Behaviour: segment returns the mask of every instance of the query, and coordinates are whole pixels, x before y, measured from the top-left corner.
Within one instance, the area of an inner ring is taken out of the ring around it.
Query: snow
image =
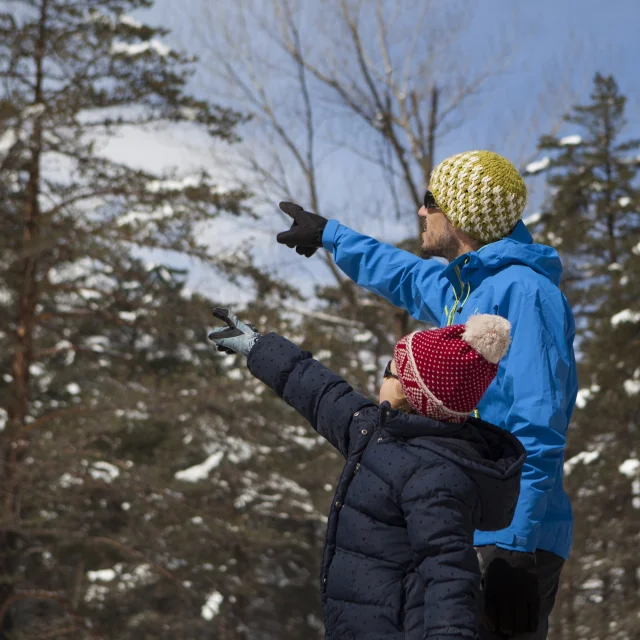
[[[119,312],[118,316],[123,320],[126,322],[134,322],[137,318],[138,314],[135,312]]]
[[[608,269],[610,271],[622,271],[623,269],[622,265],[616,262],[609,264]]]
[[[200,111],[199,109],[192,107],[182,107],[180,110],[180,115],[187,120],[192,121],[196,121]]]
[[[68,488],[74,485],[83,485],[83,479],[72,475],[66,471],[59,479],[58,484],[63,488]]]
[[[96,23],[111,24],[111,21],[108,16],[105,15],[94,9],[91,9],[85,17],[85,22],[92,23]]]
[[[183,191],[188,188],[198,187],[202,184],[200,178],[191,176],[193,177],[186,177],[181,180],[155,180],[147,183],[146,188],[147,191],[153,193],[158,193],[170,191]]]
[[[578,409],[584,409],[587,403],[595,393],[597,393],[600,389],[599,385],[594,385],[589,388],[583,388],[578,391],[575,404]]]
[[[132,44],[130,43],[116,41],[112,43],[111,49],[111,53],[117,55],[119,54],[131,56],[136,56],[146,52],[152,50],[162,57],[166,57],[171,53],[171,49],[156,39],[149,40],[151,41]]]
[[[571,136],[566,136],[558,141],[558,144],[562,147],[572,147],[578,144],[582,144],[582,137],[577,135]]]
[[[55,344],[55,349],[58,351],[66,351],[65,358],[65,364],[70,366],[74,362],[76,354],[73,348],[73,344],[67,340],[62,340]]]
[[[274,489],[283,490],[287,490],[302,497],[309,497],[309,492],[294,481],[273,472],[270,477],[270,481],[266,484]]]
[[[630,379],[625,381],[623,385],[626,392],[628,396],[638,395],[640,392],[640,379]]]
[[[92,351],[97,352],[104,352],[105,348],[110,347],[110,341],[108,337],[104,336],[97,335],[95,336],[90,336],[85,339],[85,344],[90,347]]]
[[[540,172],[544,170],[549,167],[550,163],[550,157],[545,157],[540,160],[530,163],[525,167],[525,171],[530,174],[535,174]]]
[[[27,118],[35,118],[41,115],[45,112],[46,108],[44,104],[40,103],[38,104],[32,105],[26,108],[22,113],[22,117],[26,119]]]
[[[353,336],[353,341],[356,343],[366,343],[371,341],[374,337],[371,331],[368,330],[357,334]]]
[[[322,442],[322,438],[316,438],[300,436],[291,436],[289,439],[305,449],[310,450],[318,446]]]
[[[628,396],[636,395],[640,393],[640,367],[634,371],[633,377],[623,383],[624,388]]]
[[[253,454],[253,448],[246,442],[238,438],[230,437],[227,440],[227,444],[230,449],[226,458],[231,462],[235,464],[248,460]]]
[[[635,478],[632,482],[632,493],[634,497],[632,499],[632,506],[636,509],[640,509],[640,478]]]
[[[629,309],[626,309],[612,316],[611,321],[611,326],[616,327],[622,323],[636,323],[640,322],[640,312],[636,311],[633,311]]]
[[[146,410],[146,406],[142,407],[137,408],[139,409],[129,410],[116,409],[115,412],[116,417],[121,418],[123,417],[130,420],[145,420],[149,419],[150,415]],[[144,403],[138,403],[139,405]]]
[[[61,284],[65,282],[70,282],[78,280],[88,277],[96,268],[94,261],[89,258],[83,258],[72,263],[65,264],[58,268],[52,268],[49,272],[49,280],[54,284]]]
[[[110,569],[105,569],[87,572],[87,577],[90,582],[112,582],[117,580],[117,591],[124,592],[140,585],[149,584],[155,579],[150,565],[146,564],[139,565],[131,572],[125,572],[123,563],[119,563]],[[92,585],[85,596],[85,600],[88,601],[95,599],[103,600],[108,593],[108,588],[100,585]]]
[[[66,387],[67,392],[71,395],[77,395],[79,394],[81,390],[79,385],[78,384],[74,382],[75,383],[69,383]]]
[[[601,579],[597,578],[592,578],[582,583],[582,588],[587,590],[591,590],[600,589],[604,587],[604,583]]]
[[[83,288],[79,290],[79,292],[83,299],[87,300],[96,299],[102,299],[102,293],[98,291]]]
[[[7,411],[3,408],[0,408],[0,431],[2,431],[5,429],[7,421],[8,421],[8,415]]]
[[[579,463],[582,463],[586,465],[589,464],[598,459],[600,454],[599,451],[584,451],[571,458],[564,463],[564,474],[568,476]]]
[[[151,221],[166,219],[174,216],[175,212],[171,205],[165,204],[160,210],[152,212],[142,212],[132,211],[120,217],[116,222],[117,226],[123,226],[134,223],[139,222],[145,223]]]
[[[12,149],[18,141],[26,142],[30,134],[29,127],[24,127],[17,130],[12,127],[5,127],[5,129],[0,137],[0,154],[5,154]],[[28,107],[23,110],[21,114],[21,119],[28,122],[41,115],[45,110],[45,106],[40,103]]]
[[[225,454],[224,451],[217,451],[217,452],[208,457],[205,461],[198,465],[193,466],[185,470],[179,471],[174,474],[175,479],[193,483],[207,479],[210,472],[218,466],[222,460]]]
[[[245,488],[244,492],[237,497],[233,504],[236,509],[242,509],[255,500],[257,503],[254,509],[263,514],[269,513],[274,514],[273,510],[284,497],[285,492],[305,499],[306,503],[291,500],[290,507],[297,507],[307,512],[312,512],[314,508],[310,508],[308,491],[295,482],[276,473],[272,473],[267,481],[259,485],[257,481],[257,474],[248,471],[242,479]],[[278,517],[286,518],[290,516],[289,510],[287,513],[277,513]]]
[[[578,145],[582,143],[582,139],[580,135],[571,135],[564,137],[559,140],[559,146],[573,146]]]
[[[636,255],[640,255],[640,242],[632,248],[632,253],[634,253]]]
[[[120,583],[118,585],[118,591],[125,591],[134,588],[140,584],[148,584],[154,580],[154,575],[149,564],[145,564],[139,565],[131,572],[122,573],[122,564],[115,565],[115,568],[119,574]]]
[[[43,365],[39,363],[32,363],[29,368],[29,373],[35,377],[37,377],[43,375],[45,371]]]
[[[322,349],[315,354],[315,359],[318,360],[325,360],[331,358],[332,354],[331,350]]]
[[[122,510],[125,511],[129,511],[131,507],[131,504],[127,502],[123,502],[121,505]]]
[[[547,233],[547,237],[553,247],[558,246],[562,244],[563,240],[563,239],[552,232],[548,232],[550,233]]]
[[[19,140],[15,132],[12,128],[8,128],[0,137],[0,153],[5,153],[9,151],[15,144]]]
[[[627,196],[626,196],[619,198],[618,202],[621,207],[627,207],[631,202],[631,198]]]
[[[283,427],[282,432],[284,439],[291,441],[308,450],[315,448],[323,440],[322,437],[303,427],[299,426],[290,426],[288,425]]]
[[[542,216],[542,212],[537,212],[533,214],[524,219],[523,218],[523,223],[527,226],[531,226],[536,224],[541,220]]]
[[[104,570],[88,571],[87,574],[87,579],[91,582],[110,582],[114,580],[117,576],[115,569],[102,569]]]
[[[135,29],[139,29],[143,28],[143,24],[136,20],[130,16],[126,15],[122,15],[119,20],[120,23]]]
[[[220,606],[224,600],[224,597],[218,592],[214,590],[208,597],[201,610],[201,615],[205,620],[210,621],[219,614]]]
[[[624,461],[618,468],[619,472],[629,478],[633,478],[640,473],[640,460],[636,458],[631,458]]]
[[[93,463],[91,468],[88,471],[92,478],[96,480],[101,480],[107,483],[111,483],[114,479],[118,477],[120,473],[118,468],[112,464],[104,461],[98,461]]]

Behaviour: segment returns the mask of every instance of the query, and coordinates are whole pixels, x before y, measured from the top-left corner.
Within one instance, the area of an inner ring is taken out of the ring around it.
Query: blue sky
[[[454,53],[461,65],[473,68],[478,60],[486,60],[502,39],[509,42],[508,69],[492,80],[467,108],[458,128],[438,143],[437,159],[471,148],[491,148],[518,162],[534,154],[537,136],[548,131],[565,106],[587,100],[593,74],[597,71],[615,76],[622,91],[628,98],[629,135],[640,135],[640,75],[637,69],[640,52],[637,30],[640,23],[640,0],[537,0],[530,2],[511,0],[478,0],[465,5],[473,11],[459,15],[466,25]],[[371,218],[366,205],[368,195],[379,181],[379,175],[346,152],[333,153],[320,170],[320,191],[331,217],[336,217],[359,230],[394,242],[413,229],[413,217],[401,223],[382,212]],[[262,221],[239,226],[225,218],[206,231],[205,236],[214,246],[230,248],[251,236],[255,245],[254,252],[260,264],[284,272],[296,265],[296,283],[309,294],[313,285],[326,280],[326,270],[317,258],[307,261],[274,243],[273,233],[282,227],[282,220],[272,205],[261,207]],[[166,166],[180,166],[187,171],[203,164],[213,172],[224,165],[224,149],[211,153],[207,141],[183,135],[144,136],[131,132],[110,145],[112,151],[121,157],[134,152],[136,163],[145,164],[147,160],[156,168],[166,156]],[[171,44],[199,55],[198,39],[189,37],[194,25],[199,22],[201,2],[207,2],[214,14],[222,16],[230,0],[158,0],[153,10],[137,13],[136,18],[173,29],[175,35],[166,39]],[[211,275],[192,264],[192,287],[204,287],[217,296],[234,296],[222,283],[211,285]],[[528,214],[537,208],[544,197],[544,179],[531,181],[532,198]],[[309,0],[301,5],[312,14],[322,6],[322,0]],[[577,133],[566,125],[558,131],[559,136]],[[251,145],[252,130],[243,131],[247,144]],[[199,62],[205,75],[209,62],[206,57]],[[306,24],[308,37],[313,37],[314,23]],[[213,34],[223,24],[206,24]],[[222,101],[214,93],[206,96],[213,101]],[[364,5],[375,7],[375,0],[365,0]],[[265,12],[271,3],[264,1]]]

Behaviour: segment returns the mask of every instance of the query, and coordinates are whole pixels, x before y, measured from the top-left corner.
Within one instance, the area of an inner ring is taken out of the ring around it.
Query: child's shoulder
[[[453,457],[435,443],[429,441],[437,439],[426,437],[393,440],[390,445],[399,449],[403,455],[402,464],[398,465],[402,486],[410,483],[419,485],[425,492],[444,490],[449,491],[457,491],[462,489],[466,493],[473,484],[473,481],[466,472],[465,468]]]

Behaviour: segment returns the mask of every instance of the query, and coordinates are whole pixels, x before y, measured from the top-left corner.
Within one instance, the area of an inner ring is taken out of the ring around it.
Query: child
[[[380,406],[356,392],[342,379],[285,338],[272,333],[261,336],[223,308],[213,312],[229,326],[209,335],[220,350],[248,355],[248,369],[306,418],[346,459],[330,513],[321,571],[321,590],[327,640],[452,640],[477,638],[477,599],[480,588],[480,571],[473,543],[474,529],[500,530],[510,524],[519,494],[520,475],[525,456],[524,448],[514,435],[470,415],[489,386],[510,343],[510,322],[497,316],[475,315],[465,324],[411,334],[398,341],[380,389]]]

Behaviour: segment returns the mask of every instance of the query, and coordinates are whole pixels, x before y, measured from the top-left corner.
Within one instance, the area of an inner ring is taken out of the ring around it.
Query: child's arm
[[[353,391],[346,381],[312,358],[311,353],[304,351],[286,339],[274,333],[270,333],[259,338],[249,353],[247,365],[253,375],[273,389],[276,394],[281,397],[311,423],[313,427],[347,458],[350,447],[351,439],[350,429],[352,418],[355,413],[366,407],[376,406],[372,401]]]
[[[401,503],[416,564],[416,569],[425,585],[423,638],[431,640],[450,640],[464,638],[476,640],[478,623],[476,606],[480,585],[480,569],[473,543],[473,511],[477,494],[472,481],[460,470],[451,467],[450,463],[442,462],[428,468],[420,468],[407,482],[401,494]]]

